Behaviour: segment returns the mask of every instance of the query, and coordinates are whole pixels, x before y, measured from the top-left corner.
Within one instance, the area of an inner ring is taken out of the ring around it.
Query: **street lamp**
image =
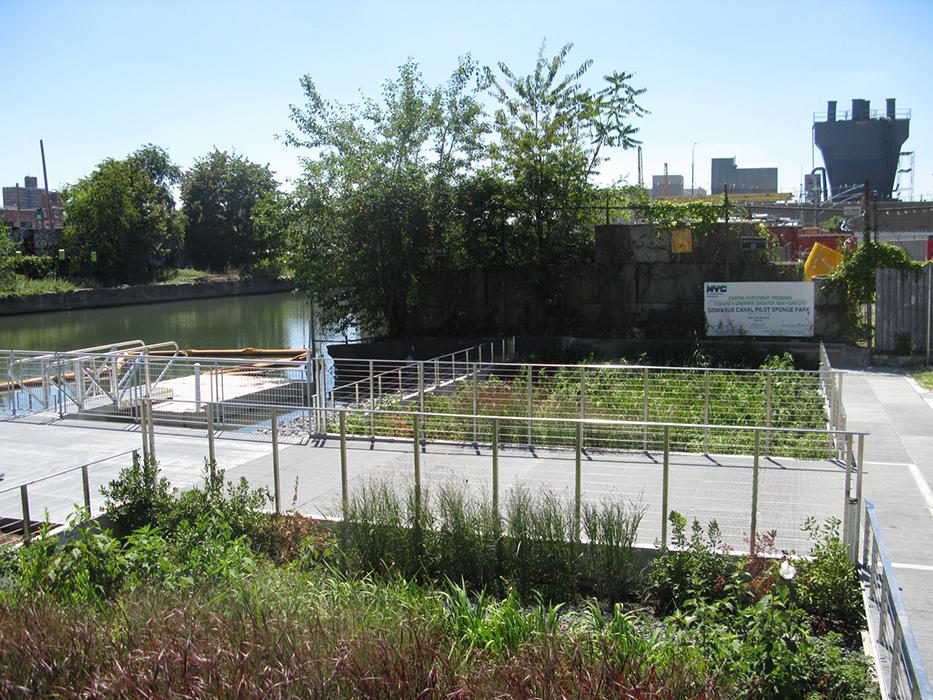
[[[695,157],[695,147],[698,142],[694,142],[692,147],[691,154],[691,196],[696,196],[695,187],[694,173]]]

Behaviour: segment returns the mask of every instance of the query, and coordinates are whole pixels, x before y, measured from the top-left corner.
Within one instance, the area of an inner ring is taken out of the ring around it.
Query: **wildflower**
[[[782,578],[789,580],[793,578],[796,574],[796,570],[792,563],[788,560],[784,560],[780,567],[780,574]]]

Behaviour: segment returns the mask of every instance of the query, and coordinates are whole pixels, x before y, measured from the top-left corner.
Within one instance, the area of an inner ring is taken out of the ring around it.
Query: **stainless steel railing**
[[[879,668],[878,678],[884,698],[919,700],[933,700],[933,694],[905,608],[873,503],[867,498],[864,505],[865,515],[861,562],[868,625],[877,656]]]

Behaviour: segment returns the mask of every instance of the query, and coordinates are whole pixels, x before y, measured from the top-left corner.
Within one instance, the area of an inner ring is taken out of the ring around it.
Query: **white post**
[[[84,411],[85,391],[84,377],[80,359],[74,362],[73,370],[75,378],[76,403],[79,411]]]
[[[195,397],[196,411],[201,411],[201,368],[200,363],[194,363],[194,385]]]

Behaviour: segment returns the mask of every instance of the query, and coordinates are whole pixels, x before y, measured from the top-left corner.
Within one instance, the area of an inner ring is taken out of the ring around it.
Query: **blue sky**
[[[253,160],[270,164],[280,182],[299,174],[298,152],[274,138],[289,128],[288,106],[302,99],[297,79],[309,72],[324,96],[346,102],[378,93],[380,86],[409,56],[419,63],[428,84],[443,82],[455,66],[457,56],[468,52],[485,65],[503,61],[519,73],[530,70],[543,39],[552,51],[573,41],[572,63],[595,60],[587,79],[595,86],[603,73],[621,69],[635,74],[634,84],[648,88],[641,102],[652,114],[640,120],[646,179],[661,173],[664,161],[690,185],[691,145],[696,142],[696,183],[708,187],[711,157],[736,155],[740,166],[778,165],[780,189],[793,192],[811,166],[811,113],[824,111],[829,98],[848,110],[852,97],[868,98],[876,109],[890,96],[914,113],[906,149],[916,151],[915,195],[933,199],[933,95],[924,72],[933,62],[933,2],[754,2],[484,2],[218,2],[200,1],[0,0],[3,108],[0,112],[0,184],[11,185],[30,173],[41,177],[38,140],[44,138],[52,188],[78,180],[105,157],[121,157],[144,143],[157,143],[184,168],[213,148],[234,149]],[[604,177],[636,179],[635,151],[615,152]]]

